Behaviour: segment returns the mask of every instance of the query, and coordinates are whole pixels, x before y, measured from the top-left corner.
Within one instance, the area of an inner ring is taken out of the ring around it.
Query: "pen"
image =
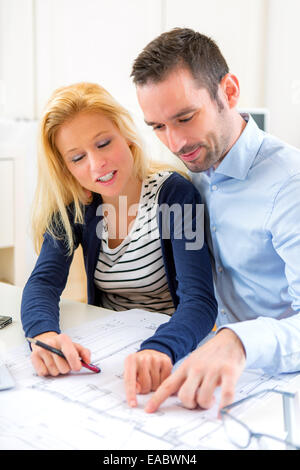
[[[30,338],[25,338],[31,343],[32,343],[40,347],[60,356],[61,357],[66,360],[66,358],[62,351],[36,339]],[[80,359],[82,366],[96,373],[100,373],[101,369],[95,365],[86,363],[81,359]]]

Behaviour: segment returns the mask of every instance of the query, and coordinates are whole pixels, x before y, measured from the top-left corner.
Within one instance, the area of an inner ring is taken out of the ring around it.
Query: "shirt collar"
[[[216,173],[243,180],[247,177],[248,172],[252,165],[258,152],[264,138],[264,132],[260,130],[252,117],[248,114],[241,114],[241,115],[247,123],[242,133],[215,171]]]

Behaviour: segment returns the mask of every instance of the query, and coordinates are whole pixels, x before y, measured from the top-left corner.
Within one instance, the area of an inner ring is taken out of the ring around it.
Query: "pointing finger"
[[[145,412],[150,413],[155,412],[159,407],[168,397],[177,392],[181,385],[184,379],[183,373],[178,369],[174,374],[170,376],[161,384],[145,406]]]
[[[136,361],[134,355],[131,355],[126,358],[125,363],[124,374],[124,378],[126,397],[127,402],[129,406],[133,407],[137,406],[136,391],[136,374],[137,376]]]
[[[235,387],[238,377],[239,376],[231,374],[227,374],[222,377],[221,392],[221,397],[219,406],[219,410],[223,407],[228,405],[232,403],[234,400],[235,391]]]

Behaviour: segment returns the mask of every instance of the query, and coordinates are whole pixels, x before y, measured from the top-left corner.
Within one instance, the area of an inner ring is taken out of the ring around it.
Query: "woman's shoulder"
[[[175,202],[183,202],[192,200],[196,202],[201,203],[201,197],[199,192],[196,188],[191,181],[188,176],[184,176],[176,171],[171,171],[173,172],[169,172],[169,176],[165,179],[162,185],[160,195],[160,203],[162,203],[166,200],[167,201],[172,200]]]
[[[146,186],[150,183],[155,183],[159,185],[159,186],[166,185],[166,186],[174,184],[186,187],[192,187],[191,179],[188,174],[181,173],[173,169],[164,169],[160,171],[152,172],[145,178],[144,183]]]

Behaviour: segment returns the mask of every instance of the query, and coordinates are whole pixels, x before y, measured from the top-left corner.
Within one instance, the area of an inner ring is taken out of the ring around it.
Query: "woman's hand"
[[[155,350],[149,350],[143,350],[128,356],[125,361],[124,377],[126,393],[126,398],[129,406],[133,407],[137,406],[136,393],[145,394],[156,390],[159,386],[170,374],[172,370],[172,362],[168,355]]]
[[[78,343],[74,343],[68,335],[64,334],[58,334],[54,332],[48,332],[37,336],[34,338],[48,344],[53,347],[61,350],[65,356],[66,360],[57,355],[50,352],[36,345],[32,344],[32,350],[31,357],[32,363],[36,371],[39,376],[48,376],[46,375],[56,376],[60,374],[66,374],[72,370],[75,371],[79,371],[82,367],[80,359],[88,363],[90,362],[90,351]]]

